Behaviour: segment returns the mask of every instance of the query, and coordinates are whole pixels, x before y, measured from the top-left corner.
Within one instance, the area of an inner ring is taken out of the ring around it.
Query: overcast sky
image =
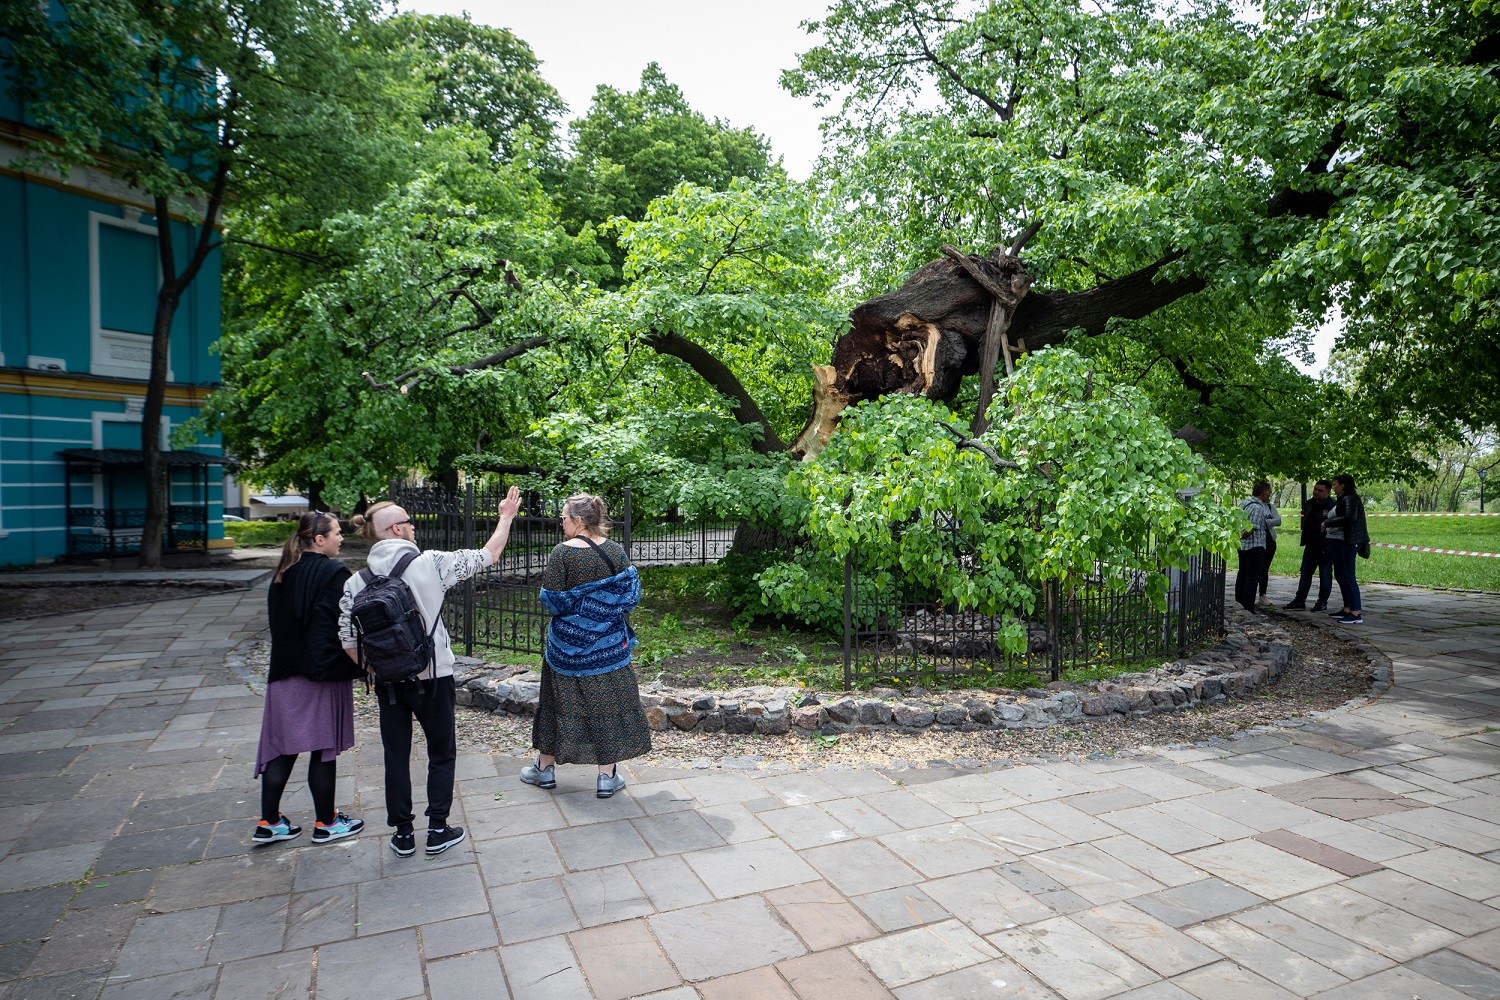
[[[541,72],[570,106],[570,120],[586,113],[598,84],[631,91],[638,86],[641,71],[651,60],[660,64],[669,80],[680,87],[690,105],[710,118],[722,118],[735,127],[752,127],[770,140],[774,155],[782,157],[791,176],[805,179],[819,151],[818,113],[807,100],[795,100],[778,86],[780,72],[795,65],[797,54],[811,47],[811,39],[799,26],[801,21],[820,17],[828,5],[822,0],[763,0],[749,5],[682,0],[567,0],[555,4],[502,0],[400,0],[402,9],[434,14],[468,14],[476,22],[509,29],[530,45],[541,63]]]

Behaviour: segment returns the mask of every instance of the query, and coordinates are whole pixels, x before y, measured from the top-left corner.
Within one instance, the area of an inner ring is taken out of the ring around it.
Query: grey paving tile
[[[1396,835],[1412,833],[1436,843],[1475,853],[1482,853],[1500,849],[1500,827],[1451,810],[1434,807],[1384,815],[1374,818],[1372,822],[1376,830],[1396,831]]]
[[[1006,959],[996,959],[894,990],[897,1000],[989,1000],[998,996],[1020,1000],[1055,1000],[1059,995],[1044,986],[1014,963]]]
[[[955,919],[906,930],[854,945],[850,948],[887,987],[895,988],[994,960],[999,957],[999,951]]]
[[[1150,844],[1128,835],[1117,835],[1105,839],[1092,841],[1092,845],[1109,857],[1116,860],[1165,886],[1181,885],[1206,878],[1207,874],[1183,862]]]
[[[236,902],[268,896],[289,893],[293,887],[297,852],[293,850],[278,851],[273,847],[260,854],[207,860],[198,864],[174,866],[160,870],[148,901],[152,909],[164,913],[186,910],[206,905]]]
[[[1149,984],[1158,978],[1155,973],[1068,918],[1059,917],[990,935],[987,940],[1045,985],[1070,1000],[1098,1000],[1129,989]]]
[[[397,928],[419,926],[424,924],[489,911],[490,905],[477,869],[470,864],[462,867],[428,870],[361,884],[357,888],[358,931],[361,937],[377,935]]]
[[[807,949],[779,920],[762,899],[744,898],[713,903],[653,916],[646,921],[684,980],[695,981],[728,975],[802,955]]]
[[[285,948],[306,948],[354,938],[357,932],[356,923],[357,900],[356,887],[351,885],[292,894],[287,905]]]
[[[1017,807],[975,817],[963,821],[968,828],[987,837],[1013,857],[1022,856],[1035,852],[1052,849],[1073,842],[1059,835],[1057,831],[1026,815],[1021,808]],[[927,829],[943,829],[942,824]]]
[[[1308,996],[1343,985],[1350,980],[1312,959],[1232,918],[1222,918],[1190,928],[1187,933],[1216,952],[1299,996]]]
[[[1114,903],[1073,914],[1071,920],[1162,977],[1170,977],[1219,960],[1220,955],[1211,948],[1133,907],[1126,903]]]
[[[773,832],[754,815],[740,803],[730,803],[722,805],[699,808],[697,812],[729,845],[773,837]]]
[[[1132,905],[1171,926],[1180,929],[1189,925],[1248,908],[1264,902],[1261,897],[1218,878],[1209,878],[1132,899]]]
[[[962,872],[987,868],[1015,860],[1015,855],[997,843],[983,831],[975,828],[981,820],[980,821],[950,822],[939,826],[894,832],[876,839],[897,857],[929,878],[938,878]]]
[[[1459,1000],[1477,995],[1458,991],[1409,969],[1403,968],[1393,968],[1359,981],[1319,995],[1318,1000],[1411,1000],[1416,997],[1425,1000]]]
[[[1015,813],[1040,824],[1056,834],[1051,846],[1059,846],[1107,838],[1117,835],[1119,831],[1114,827],[1071,805],[1067,801],[1051,800],[1015,807]]]
[[[574,913],[559,878],[548,878],[511,885],[493,893],[493,915],[503,944],[512,945],[543,938],[551,938],[577,929],[582,926]]]
[[[958,916],[976,933],[985,935],[1021,924],[1047,919],[1056,915],[1055,911],[993,870],[983,870],[948,877],[921,884],[919,888],[926,898],[938,904],[948,913]]]
[[[1461,954],[1445,949],[1419,958],[1408,964],[1406,968],[1428,979],[1456,990],[1465,996],[1490,1000],[1500,1000],[1500,971],[1495,968],[1495,957],[1488,965]]]
[[[1457,941],[1461,936],[1437,924],[1344,886],[1329,886],[1281,901],[1281,907],[1314,924],[1400,962],[1404,962]]]
[[[0,944],[45,937],[68,906],[75,893],[74,885],[58,885],[50,887],[0,894],[0,908],[5,914],[5,919],[0,922]]]
[[[850,897],[852,903],[859,907],[873,923],[883,931],[888,932],[928,923],[938,922],[948,918],[949,913],[947,909],[929,896],[919,887],[908,886]]]
[[[421,928],[423,955],[428,961],[471,952],[498,948],[499,941],[493,917],[487,913],[437,922]],[[497,956],[496,972],[499,971]]]
[[[560,937],[547,938],[499,949],[499,957],[514,1000],[594,1000],[566,940]]]
[[[1388,867],[1422,881],[1474,900],[1482,900],[1494,896],[1500,888],[1500,864],[1451,848],[1444,847],[1400,856],[1387,862]]]
[[[1275,899],[1327,885],[1342,879],[1339,873],[1254,840],[1242,840],[1183,853],[1180,859],[1268,899]]]
[[[820,808],[856,837],[876,837],[899,830],[901,826],[860,798],[841,798],[820,803]]]
[[[1231,996],[1237,1000],[1297,1000],[1295,995],[1249,970],[1229,962],[1222,962],[1175,977],[1173,984],[1201,1000],[1221,1000]]]
[[[498,953],[492,949],[471,954],[428,962],[426,968],[428,987],[426,995],[431,1000],[472,1000],[476,997],[495,998],[499,1000],[508,1000],[510,995],[506,988]]]
[[[690,1000],[775,1000],[800,1000],[775,966],[765,966],[700,982]]]
[[[67,912],[52,930],[45,944],[38,949],[18,948],[16,953],[31,956],[31,961],[14,969],[13,975],[18,975],[24,970],[30,978],[82,970],[107,970],[114,962],[139,912],[134,906],[113,907],[97,907]]]
[[[290,951],[232,962],[224,965],[220,972],[217,987],[212,1000],[265,1000],[270,997],[311,996],[314,959],[312,950]]]
[[[0,893],[78,881],[89,872],[105,845],[102,840],[20,853],[11,853],[0,860]]]
[[[320,1000],[408,1000],[426,995],[415,931],[408,929],[325,945],[318,949],[315,994]]]
[[[1464,897],[1405,874],[1386,870],[1348,881],[1345,886],[1454,931],[1463,936],[1469,936],[1500,926],[1500,909]]]
[[[207,964],[209,951],[213,938],[209,929],[217,926],[219,914],[217,906],[203,909],[158,916],[143,916],[133,924],[110,974],[116,979],[144,979],[174,972],[200,968]]]
[[[139,834],[118,836],[108,841],[92,868],[97,875],[105,875],[133,869],[154,868],[199,861],[204,857],[207,843],[214,829],[212,823]]]
[[[838,948],[780,962],[775,968],[786,980],[798,998],[821,998],[836,994],[849,1000],[893,1000],[893,995],[880,983],[866,966],[847,949]]]
[[[215,964],[223,964],[237,960],[272,953],[282,949],[290,906],[289,898],[285,896],[272,896],[261,899],[227,905],[221,908],[217,927],[213,934],[208,961]]]
[[[576,871],[621,864],[655,856],[654,852],[629,821],[621,820],[553,831],[550,836],[566,869]],[[666,831],[658,828],[658,833],[665,837]]]
[[[762,840],[691,853],[681,856],[716,898],[723,899],[813,880],[819,876],[817,871],[783,843],[775,840]]]
[[[863,799],[865,804],[872,807],[903,828],[911,829],[932,826],[949,821],[951,815],[905,789],[898,789],[872,795]]]
[[[151,978],[108,984],[101,995],[104,1000],[159,1000],[163,997],[169,997],[173,1000],[212,1000],[218,970],[205,968],[173,973]]]
[[[474,848],[487,886],[504,886],[562,875],[565,870],[547,834],[538,833],[476,843]]]
[[[654,909],[649,899],[626,866],[618,865],[568,874],[562,877],[562,885],[582,926],[586,928],[650,914]]]
[[[669,856],[634,862],[627,866],[645,892],[655,910],[661,912],[697,905],[711,901],[713,896],[681,857]]]
[[[796,806],[818,803],[842,797],[843,793],[823,780],[819,774],[811,773],[795,773],[763,779],[760,783],[763,790],[779,799],[788,806]]]
[[[1393,960],[1359,945],[1350,940],[1274,905],[1267,905],[1234,914],[1234,921],[1323,965],[1348,980],[1356,980],[1390,967]]]
[[[768,810],[756,814],[757,818],[776,834],[782,841],[795,850],[800,850],[851,839],[857,836],[840,821],[835,819],[817,805],[806,804]]]
[[[1163,812],[1160,803],[1101,814],[1099,818],[1112,826],[1168,853],[1174,854],[1219,843],[1219,838]]]
[[[1161,889],[1163,885],[1122,863],[1093,843],[1074,845],[1031,855],[1026,862],[1092,904],[1099,904],[1146,894]]]
[[[379,879],[385,872],[387,862],[396,860],[388,846],[388,835],[367,829],[358,836],[297,851],[294,889],[300,892],[352,884]],[[303,838],[311,838],[311,831],[306,831]]]

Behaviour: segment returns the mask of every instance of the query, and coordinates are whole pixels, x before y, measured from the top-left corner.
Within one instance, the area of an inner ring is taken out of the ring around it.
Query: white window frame
[[[126,217],[122,218],[91,211],[89,215],[89,280],[91,345],[89,370],[92,374],[128,378],[148,379],[150,375],[151,336],[132,331],[113,330],[103,327],[101,319],[102,314],[100,268],[100,226],[107,225],[155,238],[158,234],[158,228],[141,223],[139,209],[126,209]],[[153,258],[159,289],[161,280],[159,259]],[[173,375],[169,368],[166,379],[173,382]]]

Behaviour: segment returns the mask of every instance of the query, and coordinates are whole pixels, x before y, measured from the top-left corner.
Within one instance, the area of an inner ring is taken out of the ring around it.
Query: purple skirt
[[[320,761],[330,761],[354,745],[353,695],[351,681],[318,682],[299,677],[290,677],[267,684],[255,775],[259,777],[269,762],[282,755],[320,751]]]

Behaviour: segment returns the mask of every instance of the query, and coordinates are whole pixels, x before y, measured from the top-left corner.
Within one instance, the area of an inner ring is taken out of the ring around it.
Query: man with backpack
[[[455,694],[451,641],[440,616],[444,592],[499,561],[521,501],[518,489],[512,486],[500,506],[497,526],[482,549],[422,552],[415,542],[415,523],[403,508],[391,502],[379,502],[351,521],[372,543],[365,570],[348,578],[340,604],[339,628],[342,645],[350,658],[365,666],[376,686],[384,759],[387,823],[395,829],[389,845],[400,858],[416,853],[410,763],[414,719],[422,730],[428,750],[426,855],[435,856],[465,839],[464,830],[447,822],[452,804],[456,757]]]

